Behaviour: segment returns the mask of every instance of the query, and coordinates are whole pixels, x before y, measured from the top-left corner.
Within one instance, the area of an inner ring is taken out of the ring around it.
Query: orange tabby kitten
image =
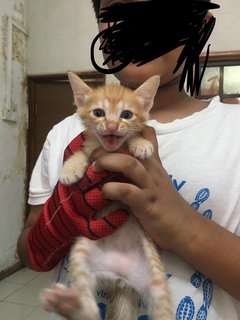
[[[153,76],[135,91],[116,84],[112,84],[98,88],[94,90],[88,87],[78,76],[73,73],[69,72],[69,78],[74,94],[75,102],[78,108],[77,110],[86,128],[88,135],[83,151],[76,152],[70,159],[65,162],[60,178],[60,181],[64,184],[72,184],[81,178],[89,161],[89,157],[93,150],[101,146],[109,152],[116,151],[122,144],[126,142],[129,150],[132,155],[138,158],[142,159],[150,157],[153,152],[153,145],[147,140],[142,138],[140,134],[143,128],[143,123],[147,120],[149,116],[148,112],[152,105],[155,94],[159,84],[159,76]]]
[[[154,244],[145,233],[131,213],[128,221],[110,236],[94,241],[80,236],[71,250],[70,259],[70,268],[72,284],[79,292],[78,300],[70,313],[69,320],[99,320],[100,316],[94,293],[95,293],[97,285],[111,293],[111,301],[107,309],[106,320],[136,320],[138,316],[137,311],[137,301],[142,297],[148,304],[148,312],[151,320],[168,320],[173,319],[170,295],[164,268]],[[93,89],[89,88],[78,76],[70,72],[69,78],[74,94],[77,111],[87,130],[88,137],[82,150],[77,152],[64,163],[60,178],[61,182],[65,184],[74,183],[82,177],[92,151],[100,146],[110,152],[118,150],[123,143],[127,144],[130,153],[137,158],[144,159],[150,157],[154,151],[152,145],[149,141],[142,138],[140,134],[144,124],[148,120],[149,111],[153,104],[154,98],[159,85],[159,76],[154,76],[150,78],[134,91],[116,84],[112,84]],[[47,308],[51,309],[50,301],[45,301]],[[101,217],[109,213],[109,209],[101,213]],[[58,285],[58,289],[69,290],[62,285]],[[54,293],[54,289],[48,289],[47,295]]]

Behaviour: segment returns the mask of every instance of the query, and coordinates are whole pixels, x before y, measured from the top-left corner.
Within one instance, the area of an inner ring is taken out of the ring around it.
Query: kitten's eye
[[[105,115],[105,114],[104,110],[103,110],[99,108],[94,110],[93,111],[94,116],[99,118],[100,117],[104,117]]]
[[[133,117],[133,113],[131,111],[125,110],[127,111],[123,111],[120,116],[121,118],[126,119],[131,119]]]

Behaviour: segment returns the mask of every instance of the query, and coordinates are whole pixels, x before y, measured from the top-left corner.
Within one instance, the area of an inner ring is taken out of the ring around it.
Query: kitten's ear
[[[154,75],[147,80],[139,87],[135,90],[135,93],[143,100],[144,106],[145,111],[149,111],[153,105],[154,99],[160,83],[160,76],[158,75]]]
[[[84,101],[87,97],[92,91],[92,89],[81,80],[76,74],[72,72],[68,72],[68,77],[73,91],[75,104],[78,106],[76,107],[81,107]]]

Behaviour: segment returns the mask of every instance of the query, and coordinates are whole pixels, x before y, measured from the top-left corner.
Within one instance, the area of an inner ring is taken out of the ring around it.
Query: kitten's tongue
[[[120,145],[121,137],[114,135],[105,135],[107,136],[102,136],[103,142],[104,142],[104,146],[105,146],[107,150],[112,151],[113,151],[117,150]]]

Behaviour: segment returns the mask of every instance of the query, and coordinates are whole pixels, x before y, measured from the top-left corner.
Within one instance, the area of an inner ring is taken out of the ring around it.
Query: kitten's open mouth
[[[125,139],[125,136],[120,136],[111,134],[109,135],[102,135],[101,138],[104,148],[108,151],[116,151],[122,144]]]

